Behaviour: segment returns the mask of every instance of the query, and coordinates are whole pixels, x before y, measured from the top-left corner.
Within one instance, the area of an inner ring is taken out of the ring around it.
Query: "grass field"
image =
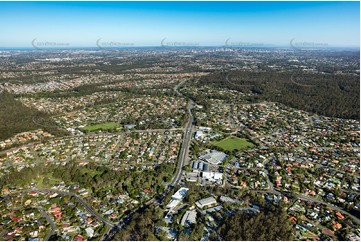
[[[236,150],[240,150],[244,148],[254,147],[253,146],[255,145],[245,139],[243,139],[235,137],[228,137],[216,143],[215,145],[225,150],[231,151]]]
[[[41,176],[37,177],[37,178],[34,183],[36,184],[36,187],[41,188],[49,188],[53,186],[55,184],[59,184],[63,180],[55,178],[50,175],[45,175],[47,176]],[[43,182],[45,177],[49,178],[48,179],[48,184],[44,184]]]
[[[113,130],[121,126],[121,124],[114,122],[107,122],[105,123],[99,124],[87,126],[83,128],[82,127],[82,131],[87,132],[92,132],[100,130],[105,130],[103,131],[109,130]]]

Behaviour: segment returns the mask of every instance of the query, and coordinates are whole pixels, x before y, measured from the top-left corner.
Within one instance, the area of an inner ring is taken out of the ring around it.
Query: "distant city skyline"
[[[296,48],[311,47],[359,47],[360,37],[360,2],[0,2],[0,34],[0,48],[6,48],[17,47],[41,49],[48,48],[63,48],[86,47],[104,48],[142,46],[224,46],[247,47],[280,47],[291,46]]]

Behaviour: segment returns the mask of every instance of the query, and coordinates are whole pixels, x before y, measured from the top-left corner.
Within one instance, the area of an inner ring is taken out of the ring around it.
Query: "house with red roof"
[[[345,219],[344,218],[344,217],[340,212],[336,212],[337,219],[338,218],[341,220]]]
[[[74,241],[84,241],[84,237],[80,235],[77,235],[74,237]]]

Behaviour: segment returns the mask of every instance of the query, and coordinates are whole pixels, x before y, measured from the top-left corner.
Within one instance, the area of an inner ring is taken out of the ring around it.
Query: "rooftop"
[[[189,189],[184,187],[181,187],[172,197],[173,199],[178,200],[183,200],[186,194]]]
[[[184,226],[190,226],[188,225],[192,224],[196,223],[196,218],[197,212],[195,211],[187,211],[183,216],[183,217],[181,221],[181,225]]]
[[[199,208],[203,208],[205,206],[209,206],[209,205],[217,203],[217,201],[212,197],[207,197],[209,198],[205,198],[197,201],[196,204]]]

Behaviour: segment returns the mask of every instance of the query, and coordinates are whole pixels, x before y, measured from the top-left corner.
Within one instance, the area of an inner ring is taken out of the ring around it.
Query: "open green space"
[[[83,128],[82,127],[82,131],[87,132],[92,132],[101,130],[106,131],[115,130],[117,128],[121,127],[121,124],[114,122],[108,122],[99,124],[91,125],[87,126]]]
[[[245,139],[240,138],[236,137],[228,137],[216,143],[215,146],[216,146],[228,151],[239,150],[240,150],[244,148],[249,148],[254,146],[254,144],[250,142]]]
[[[57,178],[55,178],[51,175],[47,174],[45,175],[39,176],[35,179],[34,183],[35,183],[37,188],[49,188],[56,184],[58,184],[62,182],[62,180]]]

